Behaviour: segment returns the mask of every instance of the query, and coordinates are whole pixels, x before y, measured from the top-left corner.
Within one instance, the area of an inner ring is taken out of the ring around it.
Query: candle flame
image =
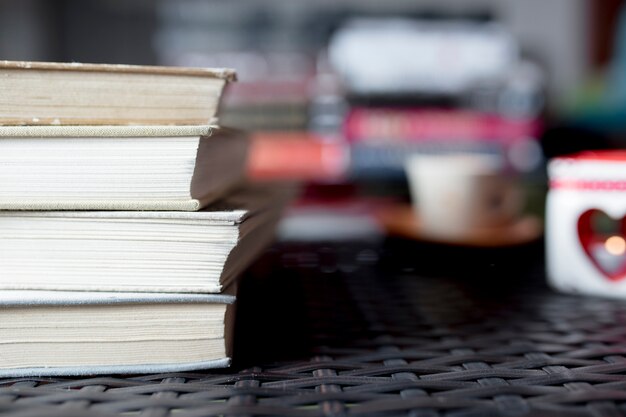
[[[626,240],[620,236],[610,236],[605,242],[605,248],[610,254],[615,255],[623,255],[626,251]]]

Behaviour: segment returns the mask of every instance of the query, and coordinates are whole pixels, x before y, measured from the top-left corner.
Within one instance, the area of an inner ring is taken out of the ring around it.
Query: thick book
[[[135,373],[175,372],[228,366],[230,362],[235,297],[231,295],[118,293],[94,292],[22,291],[0,291],[0,377],[9,377]]]
[[[228,69],[215,69],[150,66],[9,61],[0,61],[0,125],[189,125],[214,123],[221,96],[226,83],[236,80],[235,71]]]
[[[0,210],[182,210],[189,211],[198,210],[220,197],[224,192],[244,179],[248,145],[247,136],[239,131],[208,125],[192,126],[0,126]]]
[[[273,237],[274,228],[290,193],[278,187],[244,188],[206,209],[196,212],[148,211],[0,211],[0,289],[23,290],[54,290],[200,293],[220,293],[253,260]]]

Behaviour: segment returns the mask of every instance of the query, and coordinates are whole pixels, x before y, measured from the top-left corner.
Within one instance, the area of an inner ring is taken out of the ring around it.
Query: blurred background
[[[233,67],[239,72],[239,82],[228,88],[220,113],[220,123],[249,130],[253,136],[248,175],[258,181],[284,179],[301,181],[305,189],[284,226],[283,235],[319,237],[373,235],[388,227],[397,231],[403,225],[389,225],[389,208],[405,207],[411,202],[404,167],[409,155],[460,153],[488,155],[499,159],[503,174],[516,178],[526,191],[526,212],[541,218],[547,184],[544,165],[549,158],[586,149],[622,148],[626,145],[626,13],[621,0],[419,0],[356,1],[253,0],[231,1],[170,0],[153,1],[89,0],[0,0],[0,59],[222,67]]]

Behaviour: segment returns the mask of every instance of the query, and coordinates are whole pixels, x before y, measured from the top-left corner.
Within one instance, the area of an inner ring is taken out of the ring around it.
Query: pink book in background
[[[506,143],[515,141],[519,139],[537,138],[541,131],[541,122],[536,119],[528,119],[508,118],[501,115],[481,113],[473,111],[461,110],[403,108],[353,108],[347,116],[344,127],[346,138],[351,142],[388,143],[401,142],[449,140],[493,140]]]
[[[347,172],[349,160],[349,151],[346,143],[335,141],[328,141],[317,135],[311,133],[297,132],[257,132],[251,135],[251,147],[247,166],[248,177],[253,180],[289,179],[300,180],[313,180],[332,181],[340,179]]]

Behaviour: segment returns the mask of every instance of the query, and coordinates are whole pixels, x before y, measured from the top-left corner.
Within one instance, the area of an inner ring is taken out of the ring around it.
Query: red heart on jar
[[[592,209],[585,212],[579,217],[578,224],[578,236],[582,247],[588,257],[597,269],[607,278],[612,281],[617,281],[626,277],[626,218],[614,219],[601,210],[597,209]]]

